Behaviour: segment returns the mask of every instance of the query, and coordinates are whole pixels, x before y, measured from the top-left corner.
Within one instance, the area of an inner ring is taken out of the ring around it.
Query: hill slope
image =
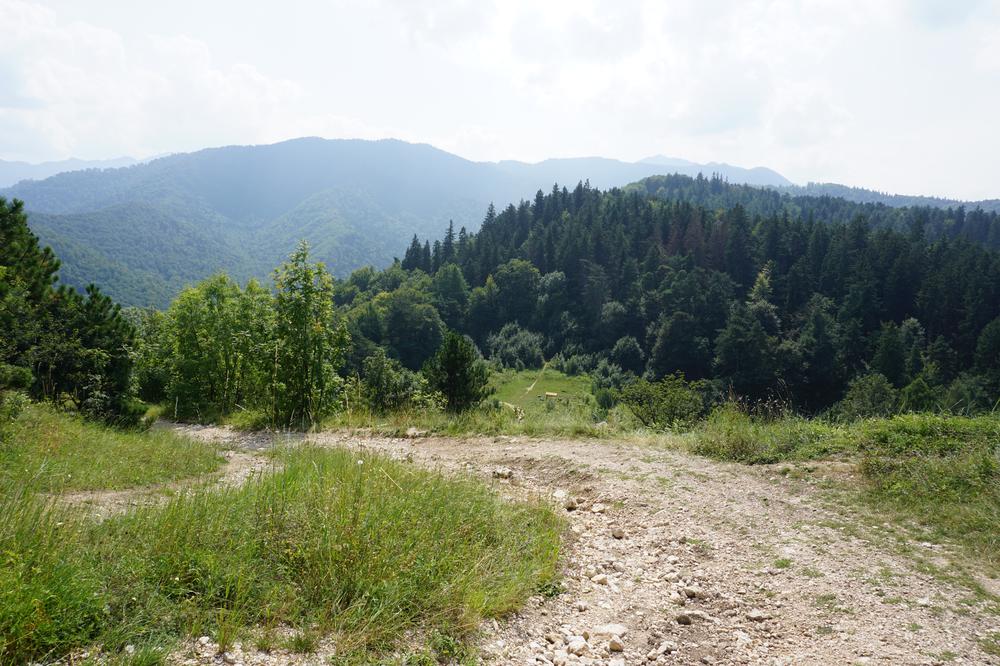
[[[96,281],[124,305],[163,305],[183,286],[222,269],[240,280],[253,276],[264,278],[304,238],[338,277],[364,265],[386,266],[402,253],[412,236],[437,237],[450,220],[475,232],[490,201],[499,207],[533,197],[538,190],[550,191],[554,182],[571,186],[588,179],[592,186],[604,189],[641,181],[647,191],[714,207],[752,200],[751,213],[769,214],[781,209],[818,210],[839,207],[841,215],[866,214],[893,217],[880,209],[920,203],[940,208],[961,203],[945,200],[896,196],[832,185],[795,186],[775,171],[760,167],[747,169],[719,163],[701,164],[657,155],[634,163],[596,157],[547,160],[534,164],[513,161],[473,162],[426,145],[392,140],[370,141],[303,138],[270,145],[225,147],[172,155],[122,168],[77,170],[34,181],[23,181],[0,192],[0,196],[25,200],[34,232],[63,258],[63,280],[77,287]],[[961,234],[988,243],[1000,242],[985,232]],[[701,173],[719,175],[717,179],[691,179]]]
[[[91,160],[71,159],[38,163],[30,163],[19,161],[12,161],[0,160],[0,187],[7,187],[28,179],[38,180],[50,177],[59,173],[91,169],[108,169],[129,166],[139,162],[130,156],[105,160]]]
[[[373,141],[303,138],[265,146],[232,146],[169,156],[126,168],[67,172],[39,181],[25,181],[0,192],[0,196],[25,200],[34,231],[64,259],[64,280],[79,287],[95,280],[123,304],[164,305],[181,286],[221,269],[241,279],[251,276],[263,277],[305,237],[314,247],[317,256],[341,277],[364,264],[388,265],[413,235],[434,236],[453,219],[459,227],[477,228],[487,205],[494,200],[498,205],[533,197],[537,189],[549,190],[555,182],[572,184],[589,179],[596,187],[620,186],[669,168],[655,163],[628,163],[602,158],[561,159],[532,164],[515,162],[477,163],[428,146],[392,140]],[[776,186],[789,184],[777,173],[718,165],[719,173],[734,181]],[[686,171],[703,167],[688,163]]]

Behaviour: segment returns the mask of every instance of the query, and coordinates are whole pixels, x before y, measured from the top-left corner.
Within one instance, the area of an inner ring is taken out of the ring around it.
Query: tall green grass
[[[4,490],[0,529],[0,662],[10,664],[64,655],[74,649],[98,644],[111,654],[126,646],[169,646],[181,637],[209,632],[225,643],[249,626],[288,624],[312,631],[334,632],[340,656],[376,654],[392,647],[407,631],[461,636],[474,629],[482,618],[510,612],[555,575],[561,523],[554,513],[540,505],[507,502],[477,482],[450,479],[375,456],[359,456],[342,451],[302,448],[281,453],[282,470],[233,489],[206,488],[176,497],[166,505],[145,507],[97,524],[8,485]]]
[[[222,462],[216,447],[165,431],[154,430],[146,432],[112,429],[42,404],[32,404],[6,430],[6,436],[0,448],[0,475],[44,491],[111,489],[119,489],[175,480],[200,475],[217,469]]]
[[[1000,418],[989,416],[975,418],[924,414],[906,414],[887,419],[875,419],[864,422],[855,431],[855,439],[861,455],[861,470],[870,483],[869,498],[876,503],[883,504],[932,528],[938,536],[962,542],[976,555],[1000,571]]]
[[[699,428],[694,439],[693,449],[696,453],[714,458],[752,464],[769,464],[791,460],[805,460],[830,457],[854,450],[854,446],[845,428],[820,421],[792,415],[774,419],[755,418],[730,403],[715,410]]]

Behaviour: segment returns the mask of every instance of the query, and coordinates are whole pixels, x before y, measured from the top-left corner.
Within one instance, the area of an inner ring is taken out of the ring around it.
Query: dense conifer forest
[[[924,408],[932,393],[945,393],[945,401],[985,407],[995,393],[1000,342],[1000,257],[989,249],[998,233],[995,215],[975,212],[862,206],[831,198],[795,199],[795,210],[776,192],[726,184],[718,179],[652,178],[627,189],[602,192],[581,184],[572,190],[559,188],[498,212],[490,207],[478,234],[452,229],[432,245],[415,237],[400,264],[379,275],[361,270],[337,288],[340,301],[349,306],[355,338],[393,346],[393,341],[370,327],[371,303],[407,298],[433,305],[447,325],[469,334],[485,351],[532,348],[561,365],[616,376],[621,372],[658,377],[681,371],[689,379],[714,379],[717,388],[757,400],[780,394],[806,410],[824,409],[840,399],[852,381],[876,372],[902,391],[911,408]],[[538,355],[527,354],[513,362],[538,363]]]

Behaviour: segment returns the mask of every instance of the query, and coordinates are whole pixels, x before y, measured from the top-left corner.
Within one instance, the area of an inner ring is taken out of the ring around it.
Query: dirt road
[[[606,441],[569,441],[516,438],[436,438],[393,439],[361,434],[321,433],[304,438],[313,444],[362,448],[444,471],[483,477],[509,495],[536,495],[554,503],[571,525],[564,545],[562,590],[534,598],[519,614],[483,628],[481,650],[486,663],[509,664],[1000,664],[1000,659],[982,648],[1000,628],[1000,610],[995,601],[955,580],[957,555],[946,547],[922,542],[904,529],[874,522],[843,488],[850,485],[851,466],[830,464],[792,468],[754,468],[713,462],[671,449]],[[254,451],[271,444],[267,436],[238,434],[228,429],[176,426],[189,434],[240,448],[239,466],[253,465]],[[240,658],[254,664],[253,654]]]

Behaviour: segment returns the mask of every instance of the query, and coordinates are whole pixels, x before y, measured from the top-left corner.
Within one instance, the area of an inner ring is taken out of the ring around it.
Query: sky
[[[655,154],[773,168],[795,182],[837,182],[890,192],[977,199],[1000,196],[1000,0],[568,0],[405,0],[256,2],[251,0],[0,0],[0,159],[38,161],[69,158],[143,157],[219,145],[268,143],[301,136],[336,138],[394,138],[430,144],[473,160],[538,159],[597,155],[632,161]]]

